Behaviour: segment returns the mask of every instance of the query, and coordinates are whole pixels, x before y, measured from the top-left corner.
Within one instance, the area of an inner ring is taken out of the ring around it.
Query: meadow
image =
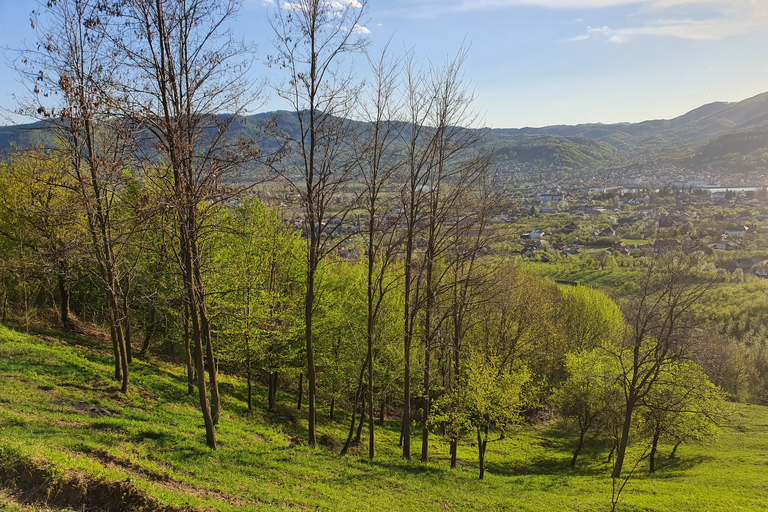
[[[605,443],[591,441],[574,470],[567,467],[577,438],[552,421],[515,427],[489,442],[485,481],[478,481],[477,453],[469,439],[459,445],[459,466],[450,470],[448,443],[433,435],[431,462],[406,461],[398,455],[399,421],[390,417],[377,430],[377,455],[372,461],[367,458],[367,446],[355,447],[346,457],[338,454],[348,427],[348,416],[341,412],[332,423],[325,408],[319,408],[319,448],[305,447],[306,409],[297,412],[294,395],[279,393],[277,411],[266,412],[266,391],[259,388],[254,411],[247,411],[244,381],[221,375],[224,412],[218,428],[219,450],[206,448],[202,420],[193,397],[187,396],[184,368],[158,359],[134,360],[131,393],[125,397],[119,391],[119,383],[112,381],[110,347],[102,340],[48,332],[25,334],[0,325],[0,479],[6,488],[0,495],[0,509],[27,511],[68,506],[78,510],[390,510],[461,510],[580,511],[611,510],[612,482]],[[663,445],[656,473],[649,475],[646,460],[640,460],[621,497],[617,511],[741,511],[768,510],[768,407],[738,404],[719,437],[680,447],[672,459],[670,446]],[[644,447],[636,445],[629,458],[634,466]]]

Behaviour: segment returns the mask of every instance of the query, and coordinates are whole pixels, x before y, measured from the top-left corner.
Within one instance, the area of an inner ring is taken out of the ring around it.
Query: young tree
[[[718,423],[724,416],[726,402],[723,392],[711,383],[700,367],[691,361],[679,361],[678,364],[665,368],[651,391],[642,399],[639,411],[639,422],[641,432],[650,438],[651,446],[649,454],[649,472],[654,474],[656,467],[656,459],[659,442],[663,437],[675,442],[671,458],[681,443],[693,439],[701,439],[715,435],[719,432]]]
[[[570,463],[570,467],[575,467],[577,459],[582,450],[586,434],[591,431],[605,430],[613,418],[621,410],[621,391],[619,385],[620,372],[613,359],[607,356],[601,348],[566,354],[565,365],[568,377],[554,392],[551,398],[552,402],[564,418],[575,423],[579,437],[576,448]]]
[[[302,244],[295,232],[281,223],[276,213],[255,199],[246,199],[239,207],[223,212],[221,224],[226,228],[212,243],[212,260],[210,273],[211,291],[214,297],[211,308],[220,317],[218,330],[228,342],[221,347],[220,356],[223,364],[246,376],[248,393],[247,399],[248,409],[252,410],[252,387],[254,375],[263,370],[268,376],[268,410],[275,409],[278,373],[296,359],[294,340],[301,325],[299,312],[301,300],[298,292],[302,286],[301,261]]]
[[[305,302],[305,332],[309,411],[308,437],[310,447],[316,447],[316,409],[317,383],[313,329],[316,277],[320,263],[342,241],[334,236],[349,210],[341,201],[350,199],[344,197],[351,173],[356,167],[354,161],[345,150],[345,141],[353,136],[353,125],[348,119],[357,99],[358,87],[351,72],[341,72],[344,55],[362,50],[367,41],[363,36],[367,31],[360,24],[366,5],[365,1],[329,2],[322,0],[289,0],[277,4],[272,22],[276,55],[270,58],[271,63],[287,70],[288,78],[276,91],[290,106],[299,129],[290,132],[276,123],[272,130],[279,141],[283,141],[283,157],[274,167],[300,197],[307,248],[307,272]]]
[[[484,479],[485,469],[485,457],[489,433],[493,428],[503,429],[506,425],[520,420],[520,413],[525,406],[529,405],[524,388],[530,382],[531,376],[526,367],[520,367],[513,371],[509,371],[502,367],[498,360],[475,348],[470,350],[463,362],[462,372],[457,385],[450,391],[435,401],[434,408],[435,413],[430,422],[434,425],[445,422],[449,437],[456,442],[465,433],[474,431],[477,442],[480,480]],[[454,459],[451,467],[455,467]]]

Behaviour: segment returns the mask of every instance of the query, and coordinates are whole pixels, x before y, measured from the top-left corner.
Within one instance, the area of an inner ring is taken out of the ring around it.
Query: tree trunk
[[[366,400],[365,393],[361,393],[361,405],[360,420],[355,437],[354,444],[359,446],[361,439],[363,427],[365,423],[366,417]]]
[[[359,388],[355,395],[355,399],[353,404],[350,425],[347,438],[343,447],[339,455],[345,455],[348,451],[349,447],[351,444],[354,433],[354,429],[356,422],[356,418],[357,408],[359,393]]]
[[[216,449],[215,425],[212,416],[205,383],[205,371],[203,337],[199,315],[198,300],[203,299],[199,294],[200,290],[195,285],[195,278],[196,274],[193,269],[193,253],[190,248],[190,238],[192,231],[190,227],[190,219],[182,217],[179,223],[181,230],[180,250],[184,266],[182,276],[184,281],[192,339],[195,344],[194,359],[199,401],[206,431],[206,443],[211,449]],[[181,187],[180,179],[176,179],[176,186]]]
[[[251,364],[250,355],[249,353],[247,363],[247,403],[248,411],[252,411],[252,381]]]
[[[485,471],[484,464],[485,455],[486,447],[486,440],[483,439],[481,432],[481,428],[477,427],[477,441],[479,461],[479,480],[483,480]]]
[[[268,380],[269,380],[268,405],[268,410],[274,411],[276,407],[276,395],[278,383],[278,372],[274,372],[270,373]]]
[[[66,282],[65,274],[59,273],[58,278],[58,285],[60,296],[60,318],[62,325],[65,329],[71,328],[69,300],[69,291]]]
[[[626,451],[631,425],[632,416],[634,405],[632,401],[628,401],[621,434],[616,450],[615,460],[612,474],[612,478],[620,478]]]
[[[303,393],[303,381],[304,375],[305,374],[301,373],[299,382],[298,393],[297,410],[301,410]]]
[[[126,341],[124,337],[121,324],[119,322],[117,326],[118,343],[120,354],[122,370],[121,391],[123,394],[127,394],[129,386],[128,352]]]
[[[429,350],[427,349],[425,356],[424,386],[425,390],[423,401],[423,409],[422,444],[421,461],[427,463],[429,456],[428,452],[429,446],[429,410],[430,406],[429,391],[429,381],[430,377],[429,370]]]
[[[384,394],[381,401],[380,405],[379,416],[379,423],[380,425],[384,425],[385,420],[386,400],[386,394]]]
[[[310,252],[310,259],[307,283],[307,288],[305,300],[305,334],[307,365],[307,372],[309,392],[308,397],[309,406],[308,417],[308,445],[313,448],[316,447],[316,382],[313,337],[312,330],[313,312],[315,292],[315,274],[318,263],[315,245],[311,243]],[[312,227],[312,238],[317,237],[314,233],[314,227]]]
[[[195,373],[190,334],[190,319],[189,306],[186,301],[182,311],[183,317],[184,340],[185,344],[185,354],[187,370],[187,377],[188,395],[192,395],[194,393],[195,385]]]
[[[198,307],[200,316],[200,322],[202,330],[202,336],[206,343],[206,363],[211,391],[211,401],[210,399],[211,414],[214,425],[219,424],[220,412],[220,396],[218,387],[217,368],[213,348],[213,343],[204,295],[201,288],[201,299]],[[202,280],[199,285],[202,289]],[[198,277],[201,277],[198,270]]]
[[[450,465],[451,469],[455,469],[456,468],[457,460],[457,440],[455,439],[451,439],[450,444],[450,452],[451,460]]]
[[[122,364],[120,358],[120,351],[118,343],[117,334],[117,329],[114,323],[111,321],[110,330],[110,335],[113,347],[114,363],[114,381],[122,381]]]
[[[674,446],[671,452],[669,457],[670,459],[675,457],[676,456],[676,452],[678,448],[681,443],[681,441],[678,441]]]
[[[649,456],[649,473],[655,473],[655,460],[657,451],[657,447],[660,435],[659,430],[655,430],[652,442],[652,447]]]
[[[586,431],[585,429],[580,430],[579,439],[578,443],[573,455],[570,465],[571,468],[575,468],[576,462],[579,455],[583,447],[584,439]]]
[[[329,418],[331,422],[335,422],[335,398],[332,398],[331,400],[329,414]]]
[[[403,409],[403,416],[401,428],[401,436],[402,456],[407,460],[411,460],[411,436],[410,432],[411,410],[411,392],[410,385],[412,328],[411,315],[411,309],[413,306],[411,303],[411,273],[413,245],[413,227],[409,226],[406,251],[404,292],[404,366]],[[409,223],[414,222],[410,218]]]
[[[132,339],[131,334],[132,328],[129,313],[128,301],[125,291],[121,297],[121,314],[124,336],[127,360],[128,364],[132,364]]]
[[[151,332],[148,327],[145,333],[144,338],[144,339],[142,343],[142,347],[138,353],[138,355],[143,355],[147,351],[150,344],[151,338]]]

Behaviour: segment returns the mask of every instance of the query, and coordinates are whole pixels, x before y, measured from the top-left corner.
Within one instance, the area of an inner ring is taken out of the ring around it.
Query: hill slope
[[[202,426],[192,398],[186,396],[182,369],[166,363],[139,360],[132,365],[132,393],[123,397],[109,377],[111,369],[107,345],[78,337],[28,336],[0,327],[0,480],[18,499],[39,500],[84,510],[292,510],[586,510],[609,509],[611,488],[604,447],[592,445],[574,471],[566,468],[575,439],[546,428],[525,428],[510,433],[505,439],[491,441],[487,464],[490,475],[479,483],[474,451],[465,441],[459,451],[460,467],[452,472],[447,465],[448,446],[434,437],[433,463],[405,462],[397,456],[398,422],[388,422],[377,430],[378,456],[370,462],[356,454],[340,458],[335,452],[346,429],[346,419],[333,425],[321,408],[320,439],[324,446],[313,451],[301,445],[306,416],[295,412],[292,396],[284,395],[275,414],[258,409],[248,414],[243,401],[244,383],[222,376],[225,412],[218,430],[220,449],[214,452],[205,447]],[[738,424],[714,443],[680,448],[677,459],[667,459],[671,447],[661,447],[664,455],[655,477],[644,475],[642,465],[621,499],[635,510],[753,510],[764,507],[764,490],[768,484],[763,455],[768,447],[768,409],[761,407],[740,407]]]

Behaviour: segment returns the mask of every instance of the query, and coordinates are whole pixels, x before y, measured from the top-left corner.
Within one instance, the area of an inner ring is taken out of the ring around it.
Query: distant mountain
[[[637,123],[558,125],[539,128],[489,129],[487,141],[494,153],[494,160],[498,165],[523,166],[544,170],[551,168],[578,169],[582,168],[624,166],[648,161],[676,163],[692,167],[722,165],[727,167],[768,165],[768,93],[764,93],[736,103],[716,102],[704,105],[676,118],[668,120],[650,120]],[[276,144],[264,135],[267,123],[276,123],[283,130],[295,136],[300,131],[295,114],[283,110],[244,117],[232,125],[230,136],[252,138],[259,141],[268,152]],[[48,146],[54,143],[51,133],[42,122],[24,125],[0,127],[0,148],[10,148],[12,144],[22,148],[38,144]]]
[[[518,163],[556,165],[567,167],[608,165],[648,161],[677,163],[694,167],[706,165],[730,165],[738,160],[742,166],[759,160],[768,150],[768,93],[764,93],[737,103],[716,102],[704,105],[671,120],[652,120],[635,123],[564,125],[533,128],[491,130],[492,138],[497,145],[496,153],[501,159],[514,153]],[[556,149],[564,147],[563,137],[571,143],[566,151]],[[588,142],[604,143],[596,146]]]

